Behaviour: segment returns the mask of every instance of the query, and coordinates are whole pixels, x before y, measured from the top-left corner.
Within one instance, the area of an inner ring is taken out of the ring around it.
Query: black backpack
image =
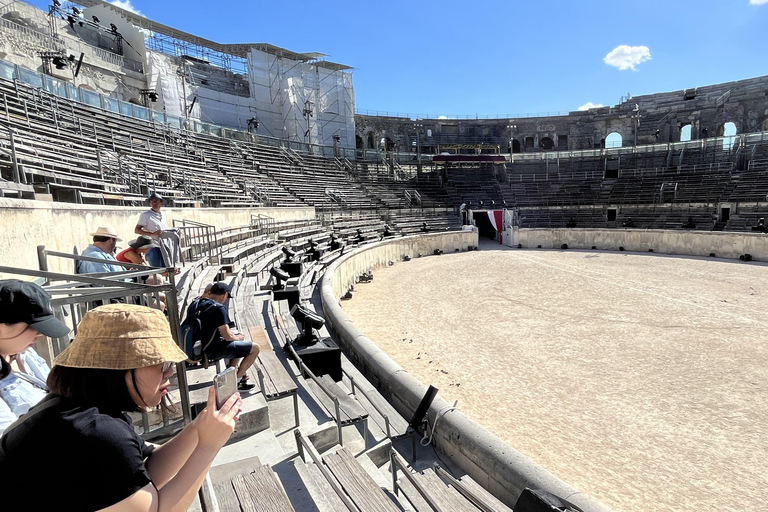
[[[202,362],[206,369],[208,366],[208,358],[205,352],[217,336],[218,330],[214,329],[209,340],[201,340],[202,327],[204,319],[208,313],[222,306],[211,299],[201,298],[192,302],[188,310],[187,315],[181,325],[181,334],[182,348],[188,357],[187,361],[191,363],[198,363]]]

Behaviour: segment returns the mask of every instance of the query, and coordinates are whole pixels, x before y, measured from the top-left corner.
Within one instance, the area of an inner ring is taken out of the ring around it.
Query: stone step
[[[270,419],[267,404],[262,394],[258,392],[258,386],[249,391],[240,391],[243,400],[242,411],[235,430],[235,437],[256,433],[270,428]],[[187,371],[190,405],[194,408],[202,409],[207,402],[208,390],[212,384],[213,378],[217,372],[217,366],[213,365],[206,369],[202,367],[192,368]],[[171,389],[169,396],[174,403],[179,403],[179,389]],[[250,375],[251,382],[257,382],[254,376]]]

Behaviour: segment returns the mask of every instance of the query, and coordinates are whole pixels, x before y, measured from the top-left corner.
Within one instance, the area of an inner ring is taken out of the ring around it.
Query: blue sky
[[[551,0],[547,2],[423,0],[377,2],[328,0],[324,2],[245,0],[222,1],[130,0],[130,7],[151,19],[221,43],[265,42],[299,52],[317,51],[328,55],[327,59],[353,67],[357,109],[417,114],[487,116],[570,111],[585,105],[616,105],[625,94],[639,95],[718,83],[768,74],[768,39],[768,0],[571,1]],[[32,1],[46,10],[50,1]]]

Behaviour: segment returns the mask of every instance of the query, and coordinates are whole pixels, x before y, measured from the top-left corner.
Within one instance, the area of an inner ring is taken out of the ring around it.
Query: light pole
[[[640,113],[640,109],[638,104],[635,104],[635,105],[632,111],[633,113],[632,117],[635,121],[634,140],[634,146],[637,146],[637,134],[639,126],[639,122],[641,117]]]

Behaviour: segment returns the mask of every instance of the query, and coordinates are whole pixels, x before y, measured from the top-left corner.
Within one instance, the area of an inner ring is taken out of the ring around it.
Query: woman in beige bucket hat
[[[201,484],[214,457],[233,432],[242,402],[237,392],[217,411],[213,387],[209,393],[207,407],[173,439],[158,447],[147,446],[133,429],[131,419],[125,412],[157,407],[167,394],[174,365],[188,357],[174,342],[166,319],[159,310],[137,305],[113,304],[90,310],[80,323],[74,341],[55,360],[47,383],[52,393],[8,429],[0,439],[0,482],[14,491],[6,494],[2,504],[10,510],[29,510],[30,496],[34,496],[35,510],[77,510],[146,511],[187,510]]]

